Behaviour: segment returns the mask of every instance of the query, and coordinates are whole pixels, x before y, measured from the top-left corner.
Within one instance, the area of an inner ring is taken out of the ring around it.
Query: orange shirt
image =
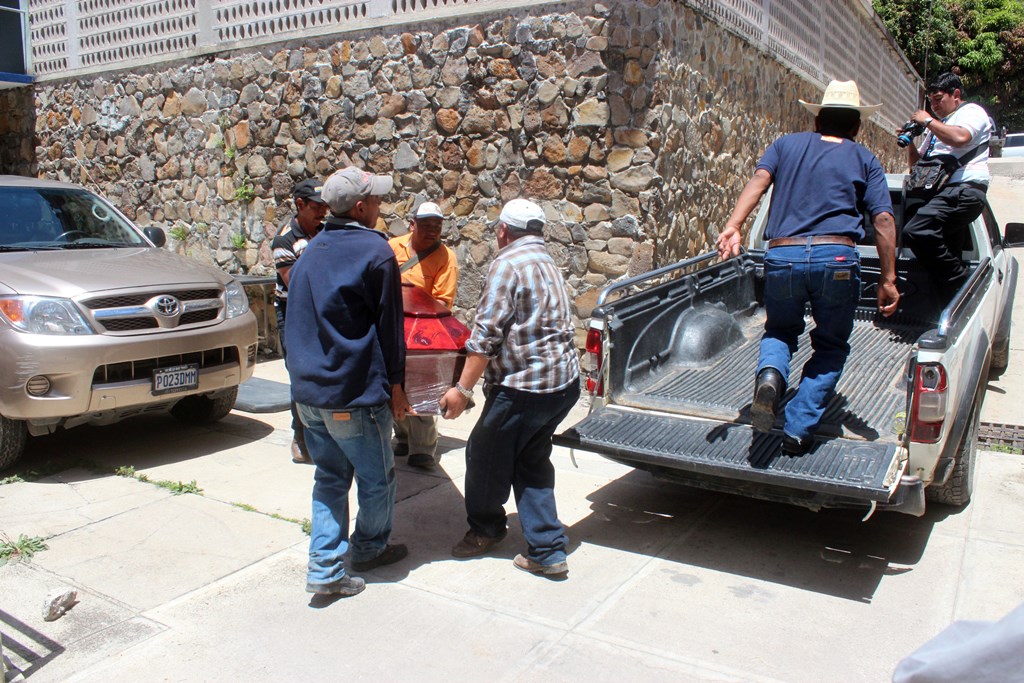
[[[437,249],[402,274],[402,281],[421,288],[430,293],[432,297],[440,301],[448,308],[452,309],[457,288],[458,264],[454,251],[442,243]],[[394,252],[400,267],[416,254],[410,246],[411,233],[388,240]]]

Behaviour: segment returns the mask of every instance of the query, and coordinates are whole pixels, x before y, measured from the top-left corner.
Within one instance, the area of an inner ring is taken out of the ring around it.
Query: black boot
[[[751,421],[755,430],[762,432],[770,432],[774,425],[778,400],[785,392],[785,384],[780,373],[775,368],[765,367],[757,376],[751,410]]]
[[[792,456],[800,456],[809,452],[814,444],[812,438],[801,439],[797,439],[785,433],[782,440],[782,450],[784,454]]]

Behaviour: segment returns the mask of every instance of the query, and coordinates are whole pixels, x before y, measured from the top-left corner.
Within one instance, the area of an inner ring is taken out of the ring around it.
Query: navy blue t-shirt
[[[801,132],[780,137],[767,149],[756,167],[772,174],[773,186],[769,215],[765,232],[766,239],[794,236],[829,235],[847,236],[858,242],[864,237],[863,214],[867,213],[872,218],[883,212],[893,213],[883,168],[875,155],[861,145],[849,139],[825,137],[816,132]]]

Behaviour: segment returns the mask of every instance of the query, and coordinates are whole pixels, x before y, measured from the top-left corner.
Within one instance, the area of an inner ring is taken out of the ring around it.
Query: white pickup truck
[[[767,213],[766,199],[752,226],[746,250],[739,257],[708,265],[718,257],[714,251],[607,287],[594,311],[587,339],[592,409],[587,418],[554,439],[559,444],[590,451],[686,485],[810,507],[858,507],[922,515],[927,501],[964,506],[971,498],[980,409],[988,375],[1007,367],[1013,293],[1019,267],[1005,247],[1024,245],[1024,224],[1008,224],[1004,238],[989,207],[970,227],[971,244],[963,253],[973,269],[969,280],[946,307],[936,298],[925,274],[909,250],[899,249],[897,266],[900,307],[891,319],[876,313],[877,257],[867,219],[868,238],[860,245],[863,286],[851,342],[852,352],[808,454],[794,457],[782,454],[779,424],[771,433],[757,433],[750,425],[750,408],[759,343],[764,324],[763,289],[764,228]],[[888,176],[898,228],[902,221],[902,176]],[[811,350],[805,332],[793,361],[794,380]],[[797,382],[792,381],[783,402],[793,395]]]

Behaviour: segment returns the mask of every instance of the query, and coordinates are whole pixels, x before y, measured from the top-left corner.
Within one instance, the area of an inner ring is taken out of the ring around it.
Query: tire
[[[930,486],[926,488],[926,497],[929,501],[945,505],[964,506],[970,501],[973,489],[975,468],[978,430],[980,419],[980,414],[977,404],[972,410],[970,421],[958,446],[953,468],[951,475],[945,484],[940,486]]]
[[[12,466],[24,453],[28,437],[27,425],[24,421],[10,419],[0,415],[0,471]]]
[[[171,409],[171,414],[180,421],[190,424],[210,424],[220,420],[229,414],[235,403],[239,387],[235,386],[221,393],[210,396],[199,395],[186,397],[177,402]]]

